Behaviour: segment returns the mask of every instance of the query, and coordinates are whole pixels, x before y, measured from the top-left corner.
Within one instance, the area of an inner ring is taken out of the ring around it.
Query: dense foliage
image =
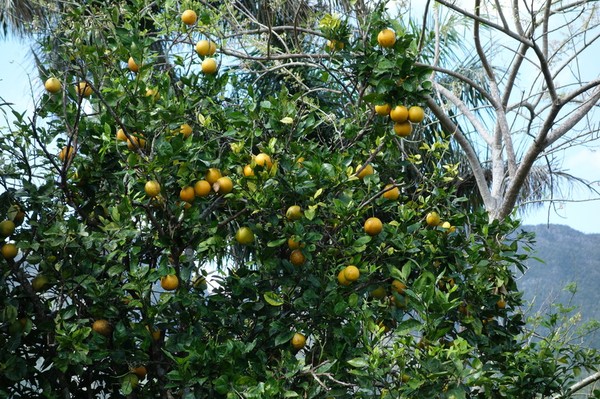
[[[233,5],[193,2],[183,7],[168,1],[163,8],[132,1],[74,7],[60,15],[50,36],[42,40],[42,78],[57,77],[37,102],[33,117],[15,112],[11,131],[2,134],[0,215],[11,222],[4,223],[0,289],[0,397],[225,397],[229,398],[332,397],[530,397],[560,392],[571,380],[573,367],[587,367],[593,358],[528,341],[513,273],[527,257],[518,251],[523,235],[507,238],[519,225],[511,220],[489,222],[486,212],[467,206],[467,199],[456,194],[457,165],[449,162],[449,136],[431,119],[411,118],[412,135],[396,134],[388,118],[374,114],[374,104],[421,105],[421,94],[428,91],[427,69],[415,66],[419,44],[406,20],[387,21],[383,6],[372,10],[365,19],[306,12],[303,25],[269,31]],[[217,43],[218,72],[210,73],[195,48],[201,38]],[[378,32],[389,25],[396,29],[396,43],[387,49],[378,45]],[[196,9],[199,21],[187,25],[180,19],[185,8]]]

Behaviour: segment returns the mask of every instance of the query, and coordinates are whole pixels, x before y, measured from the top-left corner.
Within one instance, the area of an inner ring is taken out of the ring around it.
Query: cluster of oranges
[[[388,103],[375,105],[375,110],[376,114],[382,116],[389,116],[392,121],[394,122],[393,129],[396,134],[401,137],[408,137],[412,132],[413,126],[411,125],[420,123],[424,120],[425,116],[423,108],[416,106],[407,107],[400,104],[393,106]],[[396,42],[396,36],[393,30],[387,28],[380,31],[377,37],[378,43],[382,48],[392,48]]]

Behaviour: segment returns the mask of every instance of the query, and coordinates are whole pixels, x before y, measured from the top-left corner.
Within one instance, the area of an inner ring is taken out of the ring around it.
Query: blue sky
[[[32,98],[32,90],[39,94],[43,86],[37,75],[28,43],[22,41],[7,39],[0,39],[0,95],[6,101],[15,104],[17,110],[31,109],[33,103]],[[531,209],[520,217],[525,224],[544,224],[548,222],[558,224],[564,224],[585,233],[600,233],[600,223],[596,220],[600,212],[600,201],[591,201],[587,202],[557,202],[548,213],[549,203],[537,209]],[[563,169],[572,174],[590,181],[600,181],[600,148],[576,147],[564,152],[563,161]],[[589,191],[580,186],[575,186],[572,191],[567,193],[570,200],[578,201],[594,197]],[[600,184],[596,183],[594,187],[600,191]],[[6,125],[2,120],[1,125]]]

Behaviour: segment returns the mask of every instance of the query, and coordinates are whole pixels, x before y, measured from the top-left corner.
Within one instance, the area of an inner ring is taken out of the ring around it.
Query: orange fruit
[[[424,109],[418,106],[411,106],[408,111],[408,120],[413,123],[420,123],[424,120],[425,116]]]
[[[264,153],[260,153],[254,157],[255,164],[258,166],[266,167],[267,168],[271,168],[272,166],[272,161],[269,155]]]
[[[379,32],[377,37],[378,43],[381,47],[388,48],[393,47],[396,41],[396,36],[394,31],[388,28],[384,29]]]
[[[208,195],[211,191],[211,184],[206,180],[200,180],[195,183],[194,188],[195,195],[199,197],[204,197]]]
[[[244,176],[248,177],[252,176],[256,175],[255,174],[251,166],[249,164],[244,167],[243,172]]]
[[[390,119],[395,122],[406,122],[408,119],[408,110],[405,106],[399,105],[398,105],[390,111]]]
[[[13,259],[17,256],[18,252],[18,250],[15,244],[13,243],[6,243],[1,247],[0,252],[5,259]]]
[[[327,40],[326,45],[327,49],[330,51],[337,51],[342,50],[345,46],[346,45],[342,42],[337,40]]]
[[[151,99],[155,101],[159,100],[161,96],[157,89],[152,89],[148,88],[145,93],[146,97],[151,97]]]
[[[370,292],[371,297],[378,299],[382,299],[386,297],[387,296],[387,292],[384,286],[379,286]]]
[[[375,105],[375,111],[378,115],[383,116],[389,116],[390,112],[391,112],[391,108],[390,104],[386,104],[388,103],[381,105]]]
[[[66,146],[62,148],[58,155],[58,158],[62,161],[64,162],[67,158],[71,159],[72,158],[74,154],[74,150],[72,146]]]
[[[180,133],[183,134],[184,138],[188,138],[192,133],[192,129],[190,125],[187,123],[185,123],[180,126]]]
[[[250,228],[248,227],[241,227],[236,233],[235,238],[237,242],[243,245],[246,245],[251,244],[254,240],[254,234]]]
[[[295,266],[301,266],[305,263],[306,259],[305,255],[304,255],[300,249],[296,249],[291,252],[290,257],[290,262]]]
[[[45,81],[44,86],[45,88],[48,92],[53,94],[58,92],[61,90],[62,86],[60,82],[57,78],[53,77],[51,77]]]
[[[287,241],[288,247],[292,250],[294,250],[305,247],[304,246],[304,244],[298,241],[296,241],[294,237],[290,237]]]
[[[186,24],[187,25],[192,25],[196,23],[197,19],[197,15],[195,11],[188,9],[182,13],[181,18],[182,22]]]
[[[344,271],[346,270],[344,269],[343,269],[338,273],[337,278],[340,285],[346,286],[350,285],[351,282],[346,279]]]
[[[438,213],[434,211],[435,212],[429,212],[426,216],[426,221],[427,225],[431,227],[435,227],[439,225],[440,223],[440,217]]]
[[[344,272],[344,276],[347,281],[352,282],[356,281],[360,277],[360,273],[359,269],[355,266],[353,265],[349,265],[343,270]]]
[[[296,332],[292,338],[291,341],[291,345],[292,345],[294,349],[299,350],[303,348],[305,346],[306,342],[306,338],[303,334]]]
[[[14,222],[10,220],[5,220],[1,222],[0,223],[0,236],[1,238],[5,238],[10,236],[14,233],[16,226]]]
[[[389,189],[390,190],[384,192],[382,196],[387,199],[392,200],[397,200],[399,197],[399,188],[394,186],[393,184],[389,184],[385,186],[385,189]]]
[[[398,280],[393,280],[392,284],[391,285],[392,290],[396,292],[401,295],[404,294],[405,291],[407,287],[404,283]]]
[[[401,122],[397,123],[394,124],[394,131],[397,135],[401,137],[405,137],[409,136],[412,132],[412,126],[410,122],[406,121],[405,122]]]
[[[195,51],[196,51],[198,55],[203,56],[211,55],[215,54],[216,50],[216,45],[214,42],[207,40],[200,40],[195,46]]]
[[[148,196],[152,198],[157,197],[161,190],[161,188],[160,184],[156,181],[155,180],[151,180],[146,182],[144,188],[145,192]]]
[[[217,62],[214,58],[208,58],[204,60],[203,60],[201,64],[201,69],[203,73],[208,74],[212,74],[216,73],[218,67]]]
[[[500,309],[505,309],[506,305],[506,301],[502,298],[500,298],[496,303],[497,307]]]
[[[362,166],[363,165],[358,165],[356,169],[356,172],[360,171],[357,175],[358,178],[361,179],[368,175],[372,175],[374,173],[374,169],[372,165],[370,164],[368,164],[365,168],[361,170]]]
[[[77,93],[81,96],[84,97],[89,97],[92,93],[92,88],[87,82],[83,81],[84,82],[79,82],[76,86]]]
[[[147,370],[145,366],[141,365],[140,366],[134,367],[130,369],[132,373],[134,373],[139,379],[143,379],[147,374]]]
[[[124,130],[121,128],[120,127],[117,131],[116,135],[117,141],[122,141],[127,142],[128,140],[126,135],[125,134]]]
[[[161,277],[160,282],[161,287],[165,290],[168,291],[176,290],[178,288],[179,284],[179,280],[177,276],[173,274],[171,274]]]
[[[231,192],[233,188],[233,184],[232,180],[228,177],[220,177],[213,185],[213,190],[218,194],[223,195],[227,194]]]
[[[296,205],[292,205],[287,209],[286,214],[286,218],[291,221],[298,220],[302,218],[303,214],[301,209],[300,206]]]
[[[142,148],[146,145],[146,140],[143,138],[139,138],[135,136],[131,136],[131,140],[127,140],[127,145],[128,149],[133,151],[137,148]]]
[[[180,190],[180,194],[179,195],[181,200],[184,201],[188,203],[192,203],[194,201],[195,197],[195,191],[193,187],[189,186],[185,186]]]
[[[139,72],[139,66],[138,66],[132,56],[128,60],[127,64],[130,71],[135,73]]]
[[[43,291],[49,282],[48,278],[44,275],[42,274],[38,274],[37,276],[32,279],[31,284],[34,291],[35,292],[39,292]]]
[[[159,341],[161,337],[162,333],[160,329],[158,329],[151,327],[148,325],[146,325],[146,329],[147,329],[151,336],[154,341]]]
[[[366,220],[364,224],[364,229],[367,234],[371,236],[373,236],[377,235],[382,231],[383,225],[380,219],[376,217],[371,217]]]
[[[107,320],[103,319],[99,319],[95,321],[94,321],[92,325],[92,330],[99,334],[103,335],[104,336],[110,336],[112,332],[112,328],[110,324]]]
[[[205,179],[211,186],[215,183],[216,183],[218,179],[222,177],[222,175],[219,169],[213,168],[211,168],[206,172]]]

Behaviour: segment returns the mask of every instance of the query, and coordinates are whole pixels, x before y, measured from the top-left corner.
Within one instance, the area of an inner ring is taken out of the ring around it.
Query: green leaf
[[[356,368],[364,368],[368,367],[368,361],[361,357],[358,357],[347,361],[347,363]]]
[[[280,306],[284,304],[284,302],[283,298],[279,295],[271,291],[270,291],[263,293],[263,297],[267,303],[273,306]]]
[[[283,239],[274,240],[267,243],[267,246],[270,247],[277,247],[282,245],[283,244],[287,241],[286,238],[281,238]]]

